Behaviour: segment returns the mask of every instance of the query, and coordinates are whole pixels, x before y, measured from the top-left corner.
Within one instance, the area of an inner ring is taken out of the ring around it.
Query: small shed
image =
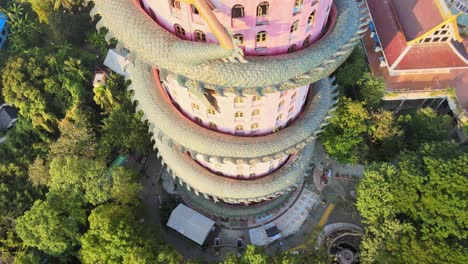
[[[17,111],[16,109],[6,104],[2,104],[4,105],[0,105],[0,131],[5,131],[10,128],[14,126],[18,118]]]
[[[172,212],[167,225],[188,238],[200,245],[204,245],[203,244],[215,223],[214,221],[206,217],[192,209],[180,203]]]
[[[0,12],[0,47],[1,49],[4,45],[6,41],[8,35],[7,24],[8,17],[4,14]]]
[[[93,87],[95,88],[101,86],[106,86],[107,82],[108,74],[106,70],[101,69],[97,69],[95,72],[93,80]]]

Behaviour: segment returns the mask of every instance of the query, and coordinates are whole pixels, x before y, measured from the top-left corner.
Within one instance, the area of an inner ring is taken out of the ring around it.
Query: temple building
[[[373,75],[384,79],[388,92],[384,99],[394,105],[397,111],[403,108],[409,108],[432,107],[443,114],[450,113],[454,118],[455,127],[453,131],[453,137],[461,142],[467,142],[468,106],[468,40],[460,28],[461,19],[466,16],[466,0],[456,0],[452,1],[440,0],[367,0],[372,21],[368,32],[363,40],[369,64]]]
[[[331,75],[348,57],[367,29],[368,19],[366,2],[358,0],[152,0],[98,0],[91,15],[101,15],[97,27],[106,27],[109,31],[107,37],[118,39],[117,51],[124,51],[131,63],[125,67],[126,75],[132,82],[133,100],[138,103],[137,109],[144,112],[143,121],[148,121],[155,145],[177,186],[177,191],[187,205],[213,219],[244,221],[253,227],[272,222],[282,217],[286,219],[273,225],[284,236],[297,232],[318,197],[304,183],[304,177],[310,174],[313,163],[315,141],[326,125],[338,101],[337,83]],[[258,244],[268,244],[268,234],[263,230],[261,235],[255,235]]]

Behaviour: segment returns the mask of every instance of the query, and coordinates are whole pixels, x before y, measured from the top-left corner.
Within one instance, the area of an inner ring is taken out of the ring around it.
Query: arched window
[[[291,95],[291,100],[294,100],[296,98],[297,92],[294,92],[292,96]]]
[[[244,97],[238,96],[236,96],[234,100],[235,105],[236,104],[240,104],[244,103],[245,99],[244,101]]]
[[[195,117],[196,124],[197,123],[202,124],[203,122],[201,118],[197,117]]]
[[[268,23],[269,9],[269,3],[265,1],[265,2],[260,3],[257,7],[257,25],[261,25],[266,24]]]
[[[170,5],[171,9],[175,10],[173,9],[175,9],[179,11],[181,10],[181,5],[179,1],[177,0],[170,0]]]
[[[239,42],[236,44],[240,45],[243,45],[244,43],[244,36],[241,34],[236,34],[233,36],[234,38],[235,39]]]
[[[311,35],[308,35],[304,40],[303,44],[303,48],[307,47],[309,45],[310,41]]]
[[[299,24],[299,20],[297,20],[291,25],[290,32],[291,33],[295,33],[298,29]]]
[[[244,129],[243,125],[237,125],[235,128],[236,132],[242,132]]]
[[[257,33],[256,38],[256,49],[260,49],[268,47],[267,46],[267,42],[268,36],[266,31],[261,31]]]
[[[233,5],[232,12],[232,18],[244,18],[244,7],[241,5],[235,5],[234,7]]]
[[[200,108],[198,104],[194,103],[192,103],[192,106],[193,110],[200,110]]]
[[[209,115],[215,115],[216,113],[214,109],[213,108],[209,108],[207,112],[208,112]]]
[[[195,41],[200,42],[206,42],[206,37],[205,33],[199,30],[195,30]]]
[[[291,45],[288,49],[287,52],[290,53],[294,52],[296,49],[296,44]]]
[[[235,114],[235,118],[242,118],[244,115],[244,113],[242,112],[236,112]]]
[[[301,11],[303,6],[304,0],[295,0],[295,6],[294,4],[293,14],[295,15]]]
[[[217,128],[217,125],[213,122],[209,122],[209,127],[215,129]]]
[[[244,7],[241,5],[235,5],[232,7],[231,14],[231,26],[234,27],[243,25],[244,23],[243,19],[245,15],[244,11]]]
[[[316,15],[316,11],[314,10],[310,15],[308,18],[307,30],[310,30],[312,28],[315,21]]]
[[[259,125],[259,123],[253,123],[251,126],[252,131],[253,130],[256,129],[258,129]]]
[[[177,24],[175,24],[174,27],[175,31],[177,36],[181,37],[185,37],[185,31],[182,27],[181,25]]]
[[[257,95],[255,95],[254,97],[253,95],[252,101],[253,103],[257,102],[261,100],[261,97]]]
[[[283,114],[279,114],[276,119],[276,122],[280,122],[281,121],[283,116],[281,115]]]
[[[252,111],[252,116],[259,116],[260,114],[260,109],[256,109]]]
[[[192,13],[196,15],[199,15],[199,12],[197,8],[192,4],[191,5]]]

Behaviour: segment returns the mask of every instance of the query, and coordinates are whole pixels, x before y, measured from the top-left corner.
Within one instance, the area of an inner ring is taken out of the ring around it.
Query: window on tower
[[[259,50],[267,48],[267,42],[268,36],[266,31],[261,31],[257,33],[256,38],[256,49]]]
[[[206,37],[205,33],[199,30],[195,30],[195,41],[200,42],[206,42]]]
[[[258,104],[261,99],[261,97],[257,95],[256,95],[252,97],[252,103],[254,104]]]
[[[244,7],[241,5],[235,5],[232,7],[231,14],[231,26],[234,27],[243,25],[244,23],[243,19],[245,15],[244,11]]]
[[[295,51],[296,49],[296,45],[294,44],[292,45],[288,48],[287,53],[291,53]]]
[[[299,24],[299,20],[297,20],[291,25],[290,32],[291,33],[295,33],[298,29]]]
[[[307,29],[308,32],[313,26],[315,21],[316,15],[316,11],[314,10],[310,15],[308,18]]]
[[[268,23],[269,11],[269,3],[267,2],[261,2],[257,7],[257,25],[263,25]]]
[[[213,129],[217,129],[217,125],[213,122],[209,122],[209,127]]]
[[[244,7],[241,5],[235,5],[234,7],[233,5],[232,12],[232,18],[244,18]]]
[[[185,31],[182,27],[181,25],[177,24],[174,25],[175,31],[177,36],[181,37],[185,37]]]
[[[282,110],[284,106],[285,102],[284,100],[281,100],[278,106],[278,111],[277,109],[278,112]]]
[[[179,11],[181,10],[181,6],[180,1],[176,0],[170,0],[170,6],[172,11],[180,12]]]
[[[303,48],[305,48],[309,46],[311,35],[308,35],[304,40],[303,44]]]
[[[283,117],[283,115],[281,114],[279,114],[276,119],[276,122],[277,124],[281,122]]]
[[[241,34],[236,34],[232,37],[234,37],[234,39],[236,39],[238,43],[236,44],[240,45],[243,45],[244,43],[244,36]]]
[[[209,115],[215,115],[216,113],[216,112],[213,108],[209,108],[207,112],[208,112]]]
[[[302,9],[304,2],[304,0],[295,0],[295,3],[293,11],[293,15],[295,15],[299,13]]]
[[[240,96],[236,96],[234,99],[234,102],[235,106],[243,105],[245,102],[245,98]]]
[[[191,5],[192,13],[196,15],[199,15],[199,12],[197,8],[192,4]]]

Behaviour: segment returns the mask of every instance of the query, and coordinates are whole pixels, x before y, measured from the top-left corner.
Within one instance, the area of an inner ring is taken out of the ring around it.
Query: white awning
[[[192,209],[180,203],[172,212],[167,225],[183,235],[201,245],[203,244],[212,228],[214,226],[215,222]]]
[[[105,59],[104,64],[107,67],[118,74],[123,76],[127,76],[126,75],[125,69],[128,64],[130,64],[130,61],[125,58],[127,57],[125,57],[119,53],[114,49],[110,49]]]

